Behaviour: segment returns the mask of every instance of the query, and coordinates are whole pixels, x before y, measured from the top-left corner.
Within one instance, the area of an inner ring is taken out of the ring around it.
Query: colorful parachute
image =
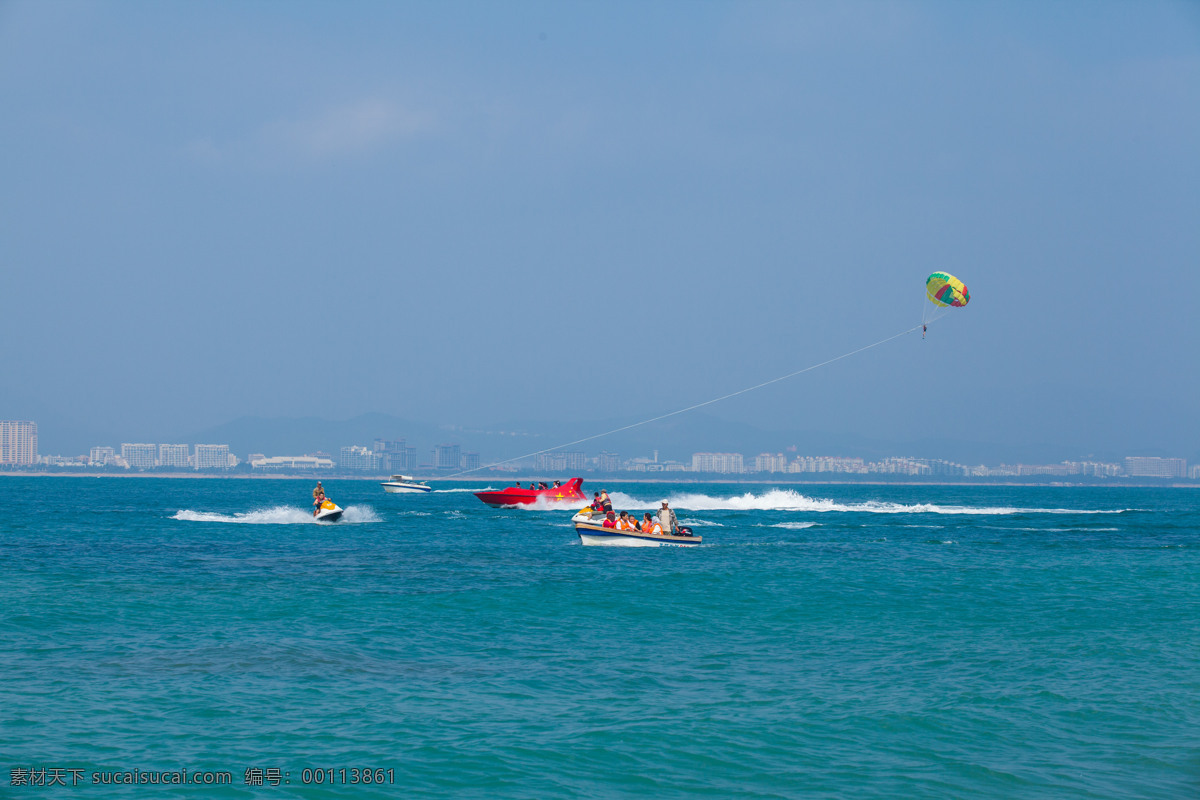
[[[967,305],[970,298],[968,289],[959,279],[947,273],[941,272],[935,272],[928,277],[926,284],[927,295],[930,301],[938,306],[947,307],[962,307]]]

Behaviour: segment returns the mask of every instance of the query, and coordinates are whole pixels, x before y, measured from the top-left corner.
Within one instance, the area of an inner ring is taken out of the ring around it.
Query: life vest
[[[616,520],[606,519],[603,523],[603,527],[610,528],[616,528],[617,524]]]
[[[645,532],[658,535],[662,534],[663,530],[661,524],[656,521],[652,521],[648,529],[645,526],[642,531]]]

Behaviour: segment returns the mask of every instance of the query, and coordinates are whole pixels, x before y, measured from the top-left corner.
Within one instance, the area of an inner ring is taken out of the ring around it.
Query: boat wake
[[[1034,508],[943,505],[926,503],[908,504],[878,501],[848,503],[827,499],[810,497],[789,489],[773,489],[761,494],[748,493],[727,497],[717,497],[696,493],[671,494],[666,498],[672,507],[678,510],[701,511],[775,511],[838,512],[888,514],[995,515],[1030,514],[1121,514],[1127,509],[1109,510],[1050,508]],[[615,509],[657,509],[662,500],[644,500],[619,492],[610,494]]]
[[[436,489],[432,490],[432,493],[457,493],[487,491],[498,491],[493,487],[489,486],[482,488],[462,488]]]
[[[277,506],[272,508],[232,514],[186,510],[180,510],[170,518],[177,520],[195,522],[210,522],[248,524],[318,524],[310,512],[304,509],[290,506]],[[370,523],[382,521],[370,506],[351,506],[345,507],[344,513],[338,524],[352,523]]]

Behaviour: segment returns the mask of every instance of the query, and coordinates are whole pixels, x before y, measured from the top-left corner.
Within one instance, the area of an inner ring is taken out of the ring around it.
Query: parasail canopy
[[[962,307],[968,304],[970,297],[967,287],[958,279],[952,275],[942,272],[935,272],[929,276],[926,283],[927,295],[930,301],[938,306],[947,307]]]

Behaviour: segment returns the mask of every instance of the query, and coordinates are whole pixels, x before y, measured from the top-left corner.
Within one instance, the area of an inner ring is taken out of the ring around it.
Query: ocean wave
[[[811,497],[789,489],[773,489],[761,494],[748,493],[727,497],[716,497],[699,493],[682,493],[669,495],[665,498],[676,510],[703,511],[806,511],[820,513],[840,512],[890,514],[996,515],[1033,514],[1121,514],[1127,509],[1111,510],[969,506],[945,505],[929,503],[905,504],[881,501],[870,501],[847,503],[828,499]],[[619,492],[611,493],[615,509],[654,509],[660,506],[661,500],[644,500]]]
[[[590,502],[586,500],[577,498],[573,499],[565,499],[561,500],[543,497],[538,497],[534,503],[525,505],[517,505],[512,507],[526,510],[539,511],[560,511],[569,509],[576,510],[589,506]]]
[[[203,512],[186,509],[177,512],[170,518],[183,521],[247,524],[318,524],[310,512],[304,509],[290,506],[277,506],[271,508],[245,512],[239,512],[231,515],[212,512]],[[345,507],[339,524],[346,523],[354,524],[380,522],[380,518],[370,506],[358,506],[353,505]]]
[[[815,522],[782,522],[769,525],[768,527],[779,528],[791,530],[797,530],[810,528],[819,525]]]

